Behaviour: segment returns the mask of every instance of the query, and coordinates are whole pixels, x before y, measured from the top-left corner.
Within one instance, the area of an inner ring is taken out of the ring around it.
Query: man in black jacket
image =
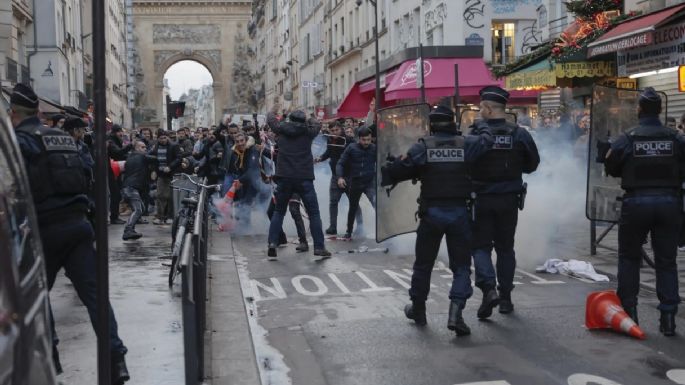
[[[344,238],[351,238],[355,217],[359,209],[359,203],[362,193],[366,195],[371,204],[375,207],[376,195],[375,183],[374,183],[376,172],[376,146],[372,142],[371,130],[363,126],[358,133],[358,142],[352,144],[345,149],[336,167],[336,174],[338,178],[338,186],[341,188],[348,188],[348,195],[350,202],[347,221],[347,231]],[[349,169],[349,187],[347,181],[344,177],[345,173],[345,169]]]
[[[340,199],[344,193],[347,195],[347,190],[338,186],[338,179],[336,175],[336,170],[337,164],[344,150],[354,141],[353,137],[344,136],[340,123],[335,121],[330,124],[326,151],[318,158],[314,162],[322,162],[330,159],[329,165],[332,173],[329,189],[329,203],[330,225],[328,229],[324,233],[331,235],[337,234],[337,228],[338,206]],[[363,224],[362,217],[358,211],[356,218],[359,227]]]
[[[313,156],[311,150],[312,141],[318,134],[320,129],[318,124],[308,124],[305,113],[301,111],[295,111],[289,115],[289,122],[279,122],[273,110],[267,117],[267,123],[278,136],[277,141],[279,152],[274,179],[276,186],[275,194],[276,206],[269,229],[268,248],[268,256],[272,261],[277,257],[276,251],[286,209],[293,193],[299,193],[310,219],[310,230],[314,243],[314,254],[323,258],[330,258],[331,253],[325,249],[323,232],[318,203],[314,183]]]
[[[124,161],[127,155],[130,151],[132,147],[130,144],[125,146],[123,144],[123,130],[121,126],[117,124],[114,124],[107,139],[107,150],[109,158],[115,161]],[[122,224],[127,223],[119,218],[119,205],[121,201],[121,182],[120,178],[115,177],[113,172],[110,167],[109,174],[110,212],[110,224]]]
[[[237,216],[243,225],[247,227],[250,223],[250,209],[257,194],[257,184],[260,180],[259,167],[259,151],[253,146],[248,144],[248,135],[242,132],[238,132],[234,137],[234,144],[229,150],[230,152],[227,157],[227,174],[236,176],[232,183],[236,185],[236,198],[235,196]]]
[[[133,211],[126,224],[122,238],[124,240],[139,239],[143,235],[135,231],[135,226],[143,213],[143,203],[140,192],[144,190],[148,180],[149,165],[156,162],[156,158],[146,154],[146,147],[145,143],[141,141],[137,141],[134,146],[134,151],[130,153],[126,161],[125,169],[123,174],[122,193],[124,199],[131,207]]]
[[[170,205],[171,193],[171,180],[174,173],[180,166],[182,159],[179,146],[170,141],[167,131],[161,130],[158,133],[158,140],[155,146],[149,153],[157,159],[157,166],[156,173],[157,177],[156,204],[156,217],[153,224],[165,224],[173,209]]]

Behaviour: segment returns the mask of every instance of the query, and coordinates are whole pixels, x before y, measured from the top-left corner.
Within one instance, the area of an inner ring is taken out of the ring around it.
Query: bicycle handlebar
[[[193,184],[198,187],[209,190],[212,189],[217,190],[215,191],[220,191],[223,185],[219,184],[207,185],[194,181],[188,174],[183,173],[179,175],[181,175],[187,179]]]

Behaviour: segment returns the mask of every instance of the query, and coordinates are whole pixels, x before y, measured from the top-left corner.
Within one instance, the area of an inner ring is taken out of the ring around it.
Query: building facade
[[[0,5],[0,86],[11,87],[20,82],[30,84],[31,78],[28,63],[28,44],[29,40],[33,35],[32,31],[34,26],[33,21],[33,12],[32,3],[26,0],[13,0],[9,1],[3,1]]]

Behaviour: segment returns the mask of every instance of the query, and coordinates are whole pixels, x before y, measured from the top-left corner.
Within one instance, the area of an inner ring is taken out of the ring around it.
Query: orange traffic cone
[[[608,291],[596,292],[592,293],[587,297],[586,306],[586,327],[589,329],[594,329],[611,328],[616,331],[622,332],[638,339],[646,339],[645,333],[640,328],[628,315],[621,306],[620,301],[613,289]]]
[[[237,186],[238,180],[234,181],[230,188],[225,195],[224,199],[228,202],[233,202],[234,198],[235,198],[235,194],[237,190]]]
[[[237,189],[237,185],[238,181],[234,181],[231,187],[227,192],[222,200],[216,203],[216,206],[220,213],[222,218],[222,222],[218,226],[219,231],[230,231],[234,228],[234,223],[232,219],[231,210],[232,203],[234,200]]]

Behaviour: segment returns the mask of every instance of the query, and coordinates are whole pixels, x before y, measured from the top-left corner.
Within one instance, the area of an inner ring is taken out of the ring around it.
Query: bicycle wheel
[[[182,249],[183,249],[184,237],[186,230],[187,219],[184,214],[180,214],[178,222],[178,228],[176,232],[174,237],[174,241],[172,245],[172,259],[169,273],[168,278],[168,282],[170,289],[173,285],[173,283],[180,270],[180,257]]]

